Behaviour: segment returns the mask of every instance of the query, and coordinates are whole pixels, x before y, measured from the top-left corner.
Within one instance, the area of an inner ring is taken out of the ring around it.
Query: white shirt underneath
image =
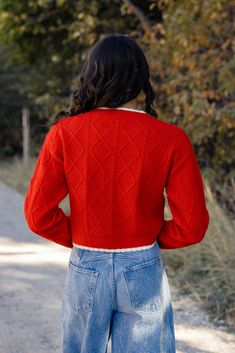
[[[76,247],[83,249],[85,249],[94,251],[98,251],[115,252],[125,252],[141,250],[150,248],[154,246],[156,242],[156,240],[154,243],[146,246],[136,247],[129,248],[115,249],[96,248],[85,246],[73,243],[73,246]]]
[[[106,107],[99,107],[95,109],[109,109],[122,110],[131,111],[143,113],[147,113],[143,110],[140,110],[132,108],[124,107],[118,107],[114,108]]]

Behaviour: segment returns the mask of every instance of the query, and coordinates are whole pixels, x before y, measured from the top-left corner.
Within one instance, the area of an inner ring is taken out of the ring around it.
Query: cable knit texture
[[[24,206],[25,215],[28,226],[36,234],[71,249],[75,244],[86,247],[108,249],[121,249],[146,246],[157,241],[160,248],[167,249],[180,248],[200,242],[205,235],[209,222],[209,215],[206,205],[202,178],[197,160],[190,140],[183,128],[154,118],[143,111],[106,108],[99,108],[78,115],[64,118],[50,128],[47,133],[40,151],[25,199]],[[172,220],[164,220],[164,187],[172,215]],[[71,216],[65,214],[59,204],[69,194]]]

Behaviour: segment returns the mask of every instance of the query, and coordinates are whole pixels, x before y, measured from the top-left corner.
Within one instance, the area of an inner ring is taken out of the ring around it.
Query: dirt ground
[[[61,300],[70,250],[42,239],[28,230],[23,213],[23,197],[0,181],[0,299],[1,303],[0,310],[0,353],[29,353],[33,352],[42,353],[61,353],[60,318]],[[174,311],[175,329],[177,344],[177,353],[235,353],[235,335],[225,332],[224,328],[213,326],[204,312],[191,300],[184,296],[177,294],[177,290],[171,286],[172,302]]]

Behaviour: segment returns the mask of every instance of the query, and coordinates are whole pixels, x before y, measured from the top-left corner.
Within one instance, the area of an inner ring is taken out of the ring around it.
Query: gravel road
[[[23,197],[0,181],[0,298],[1,302],[0,311],[0,353],[29,353],[33,352],[42,353],[61,353],[60,328],[60,314],[61,300],[70,250],[45,240],[29,231],[24,218],[23,209]],[[174,307],[175,328],[177,344],[177,353],[235,353],[235,334],[227,333],[224,329],[213,326],[204,312],[189,298],[177,294],[177,290],[171,286],[173,309]]]

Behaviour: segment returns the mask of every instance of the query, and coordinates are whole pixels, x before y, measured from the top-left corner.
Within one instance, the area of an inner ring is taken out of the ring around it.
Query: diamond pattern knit
[[[170,249],[184,247],[200,242],[205,235],[209,222],[209,215],[206,205],[202,178],[197,160],[189,137],[181,127],[156,119],[144,112],[109,108],[107,109],[94,109],[88,112],[65,118],[52,126],[46,136],[39,154],[25,199],[24,208],[27,224],[34,233],[64,246],[71,248],[75,245],[106,249],[121,249],[146,246],[157,241],[160,248]],[[65,197],[69,194],[71,215],[67,216],[58,205]],[[164,187],[172,215],[172,220],[164,220]]]

